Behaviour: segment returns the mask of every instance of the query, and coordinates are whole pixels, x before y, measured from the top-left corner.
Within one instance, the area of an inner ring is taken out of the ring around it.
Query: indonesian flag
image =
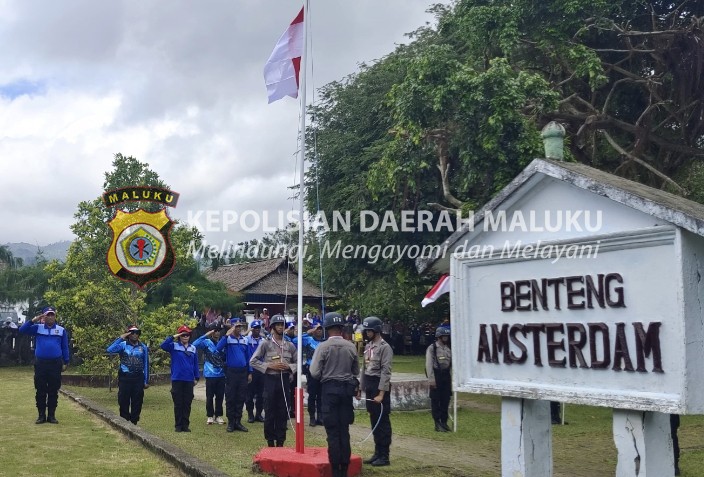
[[[286,96],[297,98],[298,94],[300,65],[304,44],[304,27],[303,18],[304,12],[303,7],[291,24],[279,39],[270,56],[264,68],[264,74],[268,97],[268,102],[271,103]]]
[[[427,294],[420,304],[424,307],[431,303],[436,301],[440,296],[450,291],[450,276],[445,273]]]

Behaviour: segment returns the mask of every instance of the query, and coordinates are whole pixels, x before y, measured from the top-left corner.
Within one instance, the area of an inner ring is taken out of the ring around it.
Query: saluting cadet
[[[66,330],[56,323],[56,311],[54,307],[48,306],[43,309],[41,315],[37,315],[30,321],[26,321],[19,329],[20,333],[36,336],[35,345],[34,382],[36,392],[35,398],[38,411],[37,425],[47,422],[54,424],[58,424],[55,414],[58,401],[58,392],[61,386],[61,373],[66,370],[69,362],[68,336]]]
[[[264,375],[260,370],[253,369],[251,381],[248,384],[246,407],[248,414],[248,423],[261,422],[265,422],[262,415],[263,407],[263,383]],[[251,333],[247,338],[247,343],[250,352],[250,356],[254,355],[260,343],[263,339],[261,336],[261,329],[262,325],[260,320],[253,320],[250,325]]]
[[[177,334],[167,337],[160,345],[161,349],[169,353],[171,357],[171,379],[172,385],[171,389],[172,399],[174,403],[175,432],[189,432],[191,405],[194,397],[193,390],[200,377],[197,349],[190,343],[191,329],[184,325],[177,329]]]
[[[130,325],[124,334],[118,337],[107,349],[107,353],[119,354],[120,360],[118,375],[118,400],[120,416],[136,425],[139,421],[144,397],[144,390],[149,387],[149,362],[147,345],[140,341],[141,330],[135,325]]]
[[[287,422],[288,416],[287,401],[289,393],[291,376],[296,364],[296,348],[292,343],[285,340],[283,336],[285,323],[285,318],[279,314],[270,317],[270,339],[261,342],[250,361],[250,365],[264,374],[264,435],[268,445],[282,447],[286,438]]]
[[[328,446],[328,455],[332,470],[332,477],[346,477],[350,461],[351,449],[349,427],[354,421],[354,411],[352,399],[359,391],[359,366],[356,348],[353,343],[343,338],[344,318],[338,313],[326,313],[323,323],[328,339],[320,344],[314,352],[310,367],[311,376],[322,383],[322,420],[326,430]]]
[[[440,432],[449,432],[450,429],[447,424],[448,416],[448,409],[452,392],[452,381],[451,376],[452,354],[450,346],[450,329],[444,326],[439,326],[435,333],[436,341],[427,348],[426,353],[425,367],[430,391],[429,392],[431,403],[431,411],[435,424],[435,431]]]
[[[244,324],[237,317],[231,320],[231,326],[226,335],[221,338],[217,345],[219,351],[225,350],[226,354],[225,370],[226,374],[226,407],[228,423],[227,432],[241,431],[248,432],[248,430],[241,422],[244,404],[247,394],[248,383],[251,379],[251,367],[249,363],[251,356],[246,338],[242,336],[241,331]]]
[[[225,352],[217,350],[217,344],[220,339],[221,331],[220,324],[211,325],[211,329],[194,341],[193,345],[198,349],[203,349],[204,359],[203,372],[206,382],[206,405],[207,425],[212,425],[213,423],[224,424],[223,415],[223,401],[225,392],[226,382],[224,367],[225,363]]]
[[[363,462],[375,466],[386,466],[390,465],[389,455],[392,435],[392,430],[389,416],[390,412],[390,384],[393,353],[391,346],[382,339],[381,335],[383,323],[379,318],[371,316],[364,319],[363,323],[366,336],[368,342],[365,347],[364,354],[364,371],[362,375],[361,389],[364,389],[366,400],[366,409],[370,416],[371,425],[374,430],[375,452],[372,457]]]

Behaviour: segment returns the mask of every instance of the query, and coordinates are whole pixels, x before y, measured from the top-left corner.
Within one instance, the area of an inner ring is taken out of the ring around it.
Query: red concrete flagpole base
[[[296,401],[295,405],[296,409],[296,452],[301,454],[305,453],[305,441],[304,439],[305,423],[304,419],[305,415],[303,407],[303,389],[298,387],[295,389],[296,395]]]
[[[332,477],[332,469],[328,459],[327,448],[311,447],[306,448],[304,453],[298,453],[291,447],[267,447],[260,450],[253,458],[254,466],[261,472],[279,477]],[[362,468],[362,456],[352,454],[350,461],[347,476],[352,477],[360,475]]]

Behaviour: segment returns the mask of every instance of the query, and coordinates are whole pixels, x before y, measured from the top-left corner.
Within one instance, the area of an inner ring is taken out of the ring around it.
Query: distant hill
[[[22,259],[25,265],[31,265],[35,264],[37,252],[41,249],[45,258],[50,261],[56,259],[62,262],[66,260],[68,250],[71,243],[70,241],[63,241],[40,247],[26,243],[9,243],[5,244],[13,255],[14,257]]]

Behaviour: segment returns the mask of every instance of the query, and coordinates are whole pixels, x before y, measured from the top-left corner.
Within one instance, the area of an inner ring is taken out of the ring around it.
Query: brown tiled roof
[[[297,295],[297,273],[293,266],[288,266],[288,274],[285,257],[261,261],[220,266],[214,271],[209,269],[204,273],[209,280],[223,282],[230,291],[241,293],[269,294],[295,296]],[[318,298],[322,295],[319,287],[303,279],[303,297]],[[326,297],[332,297],[331,293],[325,293]]]

